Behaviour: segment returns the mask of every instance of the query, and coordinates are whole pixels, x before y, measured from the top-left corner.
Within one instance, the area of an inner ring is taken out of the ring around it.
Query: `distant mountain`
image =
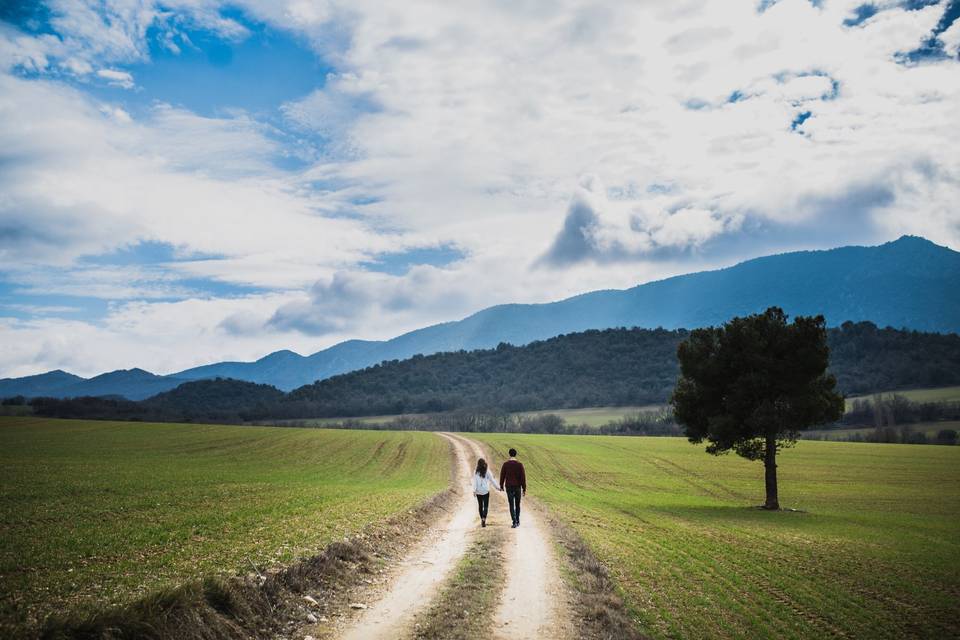
[[[188,382],[139,403],[115,398],[44,399],[31,401],[37,415],[86,419],[228,422],[461,411],[497,414],[504,412],[600,406],[657,404],[667,402],[680,370],[676,355],[678,343],[690,333],[686,330],[623,328],[572,333],[518,347],[502,344],[494,349],[448,352],[393,361],[321,380],[285,394],[272,386],[221,378]],[[960,384],[960,335],[881,329],[869,322],[847,322],[827,332],[830,354],[830,371],[836,375],[841,392],[858,395],[875,391]],[[958,419],[960,407],[917,406],[913,420]]]
[[[10,397],[21,395],[29,397],[46,396],[58,396],[58,391],[84,380],[84,378],[57,369],[46,373],[19,378],[8,378],[0,379],[0,397]]]
[[[131,400],[140,400],[177,387],[185,381],[171,376],[160,376],[138,368],[126,370],[119,370],[102,374],[98,376],[78,382],[63,389],[57,395],[63,397],[96,396],[121,396]]]
[[[824,314],[830,327],[846,321],[871,321],[878,325],[937,332],[960,332],[960,253],[918,237],[907,236],[877,247],[845,247],[831,250],[795,252],[754,259],[729,268],[679,276],[622,290],[595,291],[549,304],[510,304],[491,307],[461,320],[426,327],[386,341],[348,341],[305,357],[289,351],[275,352],[253,363],[217,363],[172,374],[185,380],[222,376],[270,384],[285,390],[384,361],[448,351],[491,348],[503,341],[517,346],[571,332],[615,327],[692,328],[719,324],[734,316],[758,312],[776,304],[792,315]]]
[[[119,396],[132,400],[141,400],[175,388],[186,381],[169,376],[161,376],[136,368],[128,370],[118,370],[87,379],[58,370],[39,375],[20,378],[0,380],[0,398],[21,395],[28,397],[55,397],[59,398],[89,396]]]
[[[596,291],[547,304],[508,304],[487,308],[460,321],[433,325],[384,341],[349,340],[306,357],[284,349],[253,362],[222,362],[185,370],[167,377],[177,382],[223,377],[267,384],[286,390],[385,361],[405,359],[417,354],[492,348],[504,341],[517,346],[571,332],[615,327],[692,328],[719,324],[734,316],[758,312],[776,304],[792,315],[824,314],[830,327],[846,321],[871,321],[877,325],[945,333],[960,331],[960,253],[918,237],[906,236],[877,247],[845,247],[821,251],[805,251],[762,257],[724,269],[678,276],[625,289]],[[18,379],[0,381],[0,395],[41,395],[19,391]],[[146,397],[136,384],[122,385],[127,398]],[[98,390],[115,395],[118,387],[98,385]],[[145,384],[152,389],[164,385],[149,379]],[[70,385],[70,396],[78,389]]]

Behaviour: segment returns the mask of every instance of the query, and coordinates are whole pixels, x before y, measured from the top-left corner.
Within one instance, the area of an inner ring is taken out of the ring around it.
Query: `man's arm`
[[[527,488],[525,477],[525,471],[524,467],[522,463],[520,463],[520,477],[522,490],[525,495]]]
[[[499,480],[500,482],[500,486],[503,487],[504,485],[504,481],[506,466],[507,462],[504,462],[501,467]]]

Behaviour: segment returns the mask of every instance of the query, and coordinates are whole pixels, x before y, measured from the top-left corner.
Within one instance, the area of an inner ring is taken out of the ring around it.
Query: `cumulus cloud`
[[[743,216],[724,214],[705,208],[678,203],[669,204],[674,198],[659,196],[641,205],[631,202],[612,202],[607,196],[605,189],[596,176],[585,176],[572,196],[562,228],[541,260],[541,264],[564,267],[570,264],[591,260],[601,262],[636,260],[652,253],[695,249],[718,236],[738,230]]]
[[[76,270],[78,260],[146,240],[165,242],[205,256],[163,266],[171,282],[134,277],[134,291],[120,291],[107,272],[92,272],[103,294],[131,303],[142,289],[143,314],[166,303],[149,296],[183,277],[219,280],[270,289],[275,295],[237,302],[212,298],[202,340],[186,325],[174,330],[202,343],[209,359],[243,355],[229,348],[234,339],[253,355],[283,346],[282,336],[317,348],[347,337],[383,337],[501,302],[550,300],[594,288],[617,287],[759,255],[774,245],[780,250],[889,239],[902,232],[918,233],[947,246],[960,247],[957,182],[960,85],[956,80],[960,24],[945,17],[956,3],[877,2],[875,14],[855,21],[861,0],[746,3],[650,1],[597,6],[574,1],[455,5],[412,0],[394,8],[370,1],[241,0],[226,7],[215,0],[58,1],[51,4],[55,35],[27,34],[0,24],[0,70],[0,115],[0,266],[13,282],[35,269],[41,280],[24,286],[63,290],[72,282],[43,269]],[[139,112],[86,95],[82,86],[112,79],[97,74],[150,60],[148,30],[171,51],[183,46],[182,29],[199,24],[233,41],[247,36],[237,12],[293,34],[336,69],[309,94],[278,106],[271,118],[236,111],[205,117],[162,102]],[[417,267],[402,275],[370,273],[363,265],[383,252],[448,244],[462,247],[468,257],[447,268]],[[901,55],[922,46],[935,33],[945,55],[907,64]],[[132,338],[117,337],[132,362],[157,355]],[[15,328],[36,341],[66,328],[50,324]],[[305,138],[321,152],[300,155],[295,170],[283,163]],[[196,355],[170,338],[167,357],[191,364]],[[90,330],[90,337],[128,336],[123,323]],[[61,360],[32,361],[24,352],[5,366],[41,367]],[[63,76],[82,79],[74,89],[56,81]],[[763,241],[736,244],[755,233]]]
[[[124,71],[113,69],[101,69],[97,71],[97,75],[107,81],[108,85],[129,89],[135,87],[132,74]]]
[[[49,26],[58,34],[25,35],[0,23],[0,63],[8,68],[16,66],[32,71],[58,71],[77,76],[85,76],[101,65],[136,63],[150,60],[149,33],[153,29],[154,37],[166,43],[168,49],[179,52],[177,42],[186,28],[197,28],[210,31],[226,39],[241,40],[249,35],[248,29],[235,19],[223,15],[221,2],[189,0],[155,2],[148,0],[48,0],[44,3],[49,19]],[[97,75],[125,88],[132,88],[131,79],[123,77],[124,71],[111,68],[100,68]]]
[[[101,322],[37,315],[27,320],[0,317],[0,342],[5,346],[0,352],[0,369],[4,376],[21,376],[58,368],[86,376],[135,365],[163,374],[223,359],[250,360],[258,358],[270,351],[287,348],[306,353],[312,353],[315,341],[295,334],[275,332],[265,328],[253,335],[230,333],[220,326],[224,318],[237,314],[269,315],[269,311],[285,301],[281,293],[228,299],[189,299],[181,301],[130,301],[114,304]]]
[[[338,206],[336,201],[299,189],[297,181],[273,167],[271,160],[281,152],[278,143],[266,135],[262,126],[242,115],[232,118],[204,118],[160,104],[145,121],[132,121],[126,112],[102,108],[73,89],[0,75],[0,90],[9,98],[0,105],[0,153],[7,168],[0,177],[0,268],[15,270],[39,264],[67,266],[81,256],[102,254],[146,239],[167,242],[197,253],[253,263],[272,287],[282,275],[300,273],[283,286],[307,285],[326,269],[366,258],[370,251],[383,250],[390,242],[371,239],[363,222],[324,215]],[[263,271],[261,256],[271,256],[276,262],[276,270]],[[230,271],[210,268],[211,274],[229,280]],[[256,268],[241,271],[244,282],[256,277]]]
[[[306,297],[292,301],[279,308],[267,322],[267,326],[281,330],[293,330],[312,335],[342,334],[388,320],[390,331],[400,332],[415,328],[427,317],[439,315],[443,317],[465,312],[476,300],[457,273],[424,265],[413,268],[404,276],[362,271],[338,272],[328,279],[316,282],[310,289]]]

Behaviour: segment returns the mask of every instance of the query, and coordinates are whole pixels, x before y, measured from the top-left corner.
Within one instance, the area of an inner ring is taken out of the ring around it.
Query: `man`
[[[500,475],[500,486],[506,491],[512,520],[512,528],[519,527],[521,495],[526,495],[526,484],[524,466],[516,459],[517,451],[512,447],[509,451],[510,458],[502,464]]]

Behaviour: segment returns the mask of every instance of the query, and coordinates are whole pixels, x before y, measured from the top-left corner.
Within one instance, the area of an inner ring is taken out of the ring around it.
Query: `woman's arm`
[[[487,478],[498,491],[502,490],[501,489],[501,488],[497,481],[490,470],[488,468],[487,474]]]

